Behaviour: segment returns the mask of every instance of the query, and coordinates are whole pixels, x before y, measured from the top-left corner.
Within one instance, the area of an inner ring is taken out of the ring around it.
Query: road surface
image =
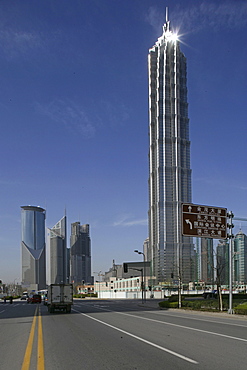
[[[116,370],[127,369],[149,370],[160,369],[172,370],[201,369],[246,369],[247,329],[247,318],[224,314],[195,313],[182,310],[159,310],[157,303],[148,301],[143,304],[137,300],[83,300],[75,300],[71,314],[56,312],[52,314],[48,313],[47,307],[42,304],[28,304],[24,301],[15,301],[11,304],[0,302],[0,345],[1,351],[0,370],[10,369],[67,370],[81,369],[85,370],[100,369]]]

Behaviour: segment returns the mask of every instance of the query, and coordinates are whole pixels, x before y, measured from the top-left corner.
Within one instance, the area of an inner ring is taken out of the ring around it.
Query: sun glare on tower
[[[172,33],[171,36],[171,40],[174,41],[174,42],[179,40],[178,34],[176,33]]]
[[[166,37],[168,41],[170,41],[174,42],[179,41],[179,36],[177,32],[169,32]]]

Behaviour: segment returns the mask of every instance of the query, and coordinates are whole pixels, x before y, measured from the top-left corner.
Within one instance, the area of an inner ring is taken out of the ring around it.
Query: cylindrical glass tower
[[[36,291],[41,289],[45,289],[46,285],[46,264],[45,241],[45,209],[34,206],[21,206],[21,231],[22,263],[22,283],[24,287],[31,291],[32,290]]]

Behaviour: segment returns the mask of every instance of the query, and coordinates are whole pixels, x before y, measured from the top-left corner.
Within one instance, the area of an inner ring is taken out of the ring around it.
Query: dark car
[[[33,294],[35,295],[29,297],[27,301],[29,303],[41,303],[41,295],[37,294]]]

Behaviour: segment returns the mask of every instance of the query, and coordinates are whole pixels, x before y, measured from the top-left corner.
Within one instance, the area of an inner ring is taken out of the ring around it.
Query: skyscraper
[[[66,216],[65,216],[55,224],[50,230],[50,280],[51,284],[68,283],[67,268],[67,248],[66,243],[67,239],[66,230]]]
[[[213,284],[214,280],[214,262],[213,243],[213,239],[209,238],[201,238],[201,280],[202,280],[207,284]]]
[[[91,273],[91,241],[89,233],[89,224],[81,225],[80,226],[80,222],[76,222],[71,224],[70,250],[70,277],[71,281],[75,284],[80,284],[84,283],[91,284],[92,280]]]
[[[149,245],[153,269],[153,273],[156,277],[156,281],[169,281],[172,277],[177,280],[180,276],[183,282],[188,282],[191,278],[191,258],[193,247],[191,237],[182,237],[181,226],[181,203],[186,202],[191,203],[191,180],[190,157],[189,125],[187,95],[187,73],[186,58],[180,50],[180,45],[176,33],[171,30],[170,23],[166,15],[166,21],[163,27],[163,34],[149,51],[148,60],[149,84]]]
[[[238,283],[245,284],[247,283],[247,237],[241,230],[235,235],[234,242],[234,255],[233,259],[234,263],[234,283]]]
[[[33,206],[21,206],[21,231],[22,265],[22,284],[29,290],[37,290],[46,288],[46,262],[45,239],[45,218],[46,216],[44,208]]]
[[[217,284],[222,285],[229,285],[229,244],[227,240],[219,240],[219,242],[217,246],[216,259],[216,280]]]

